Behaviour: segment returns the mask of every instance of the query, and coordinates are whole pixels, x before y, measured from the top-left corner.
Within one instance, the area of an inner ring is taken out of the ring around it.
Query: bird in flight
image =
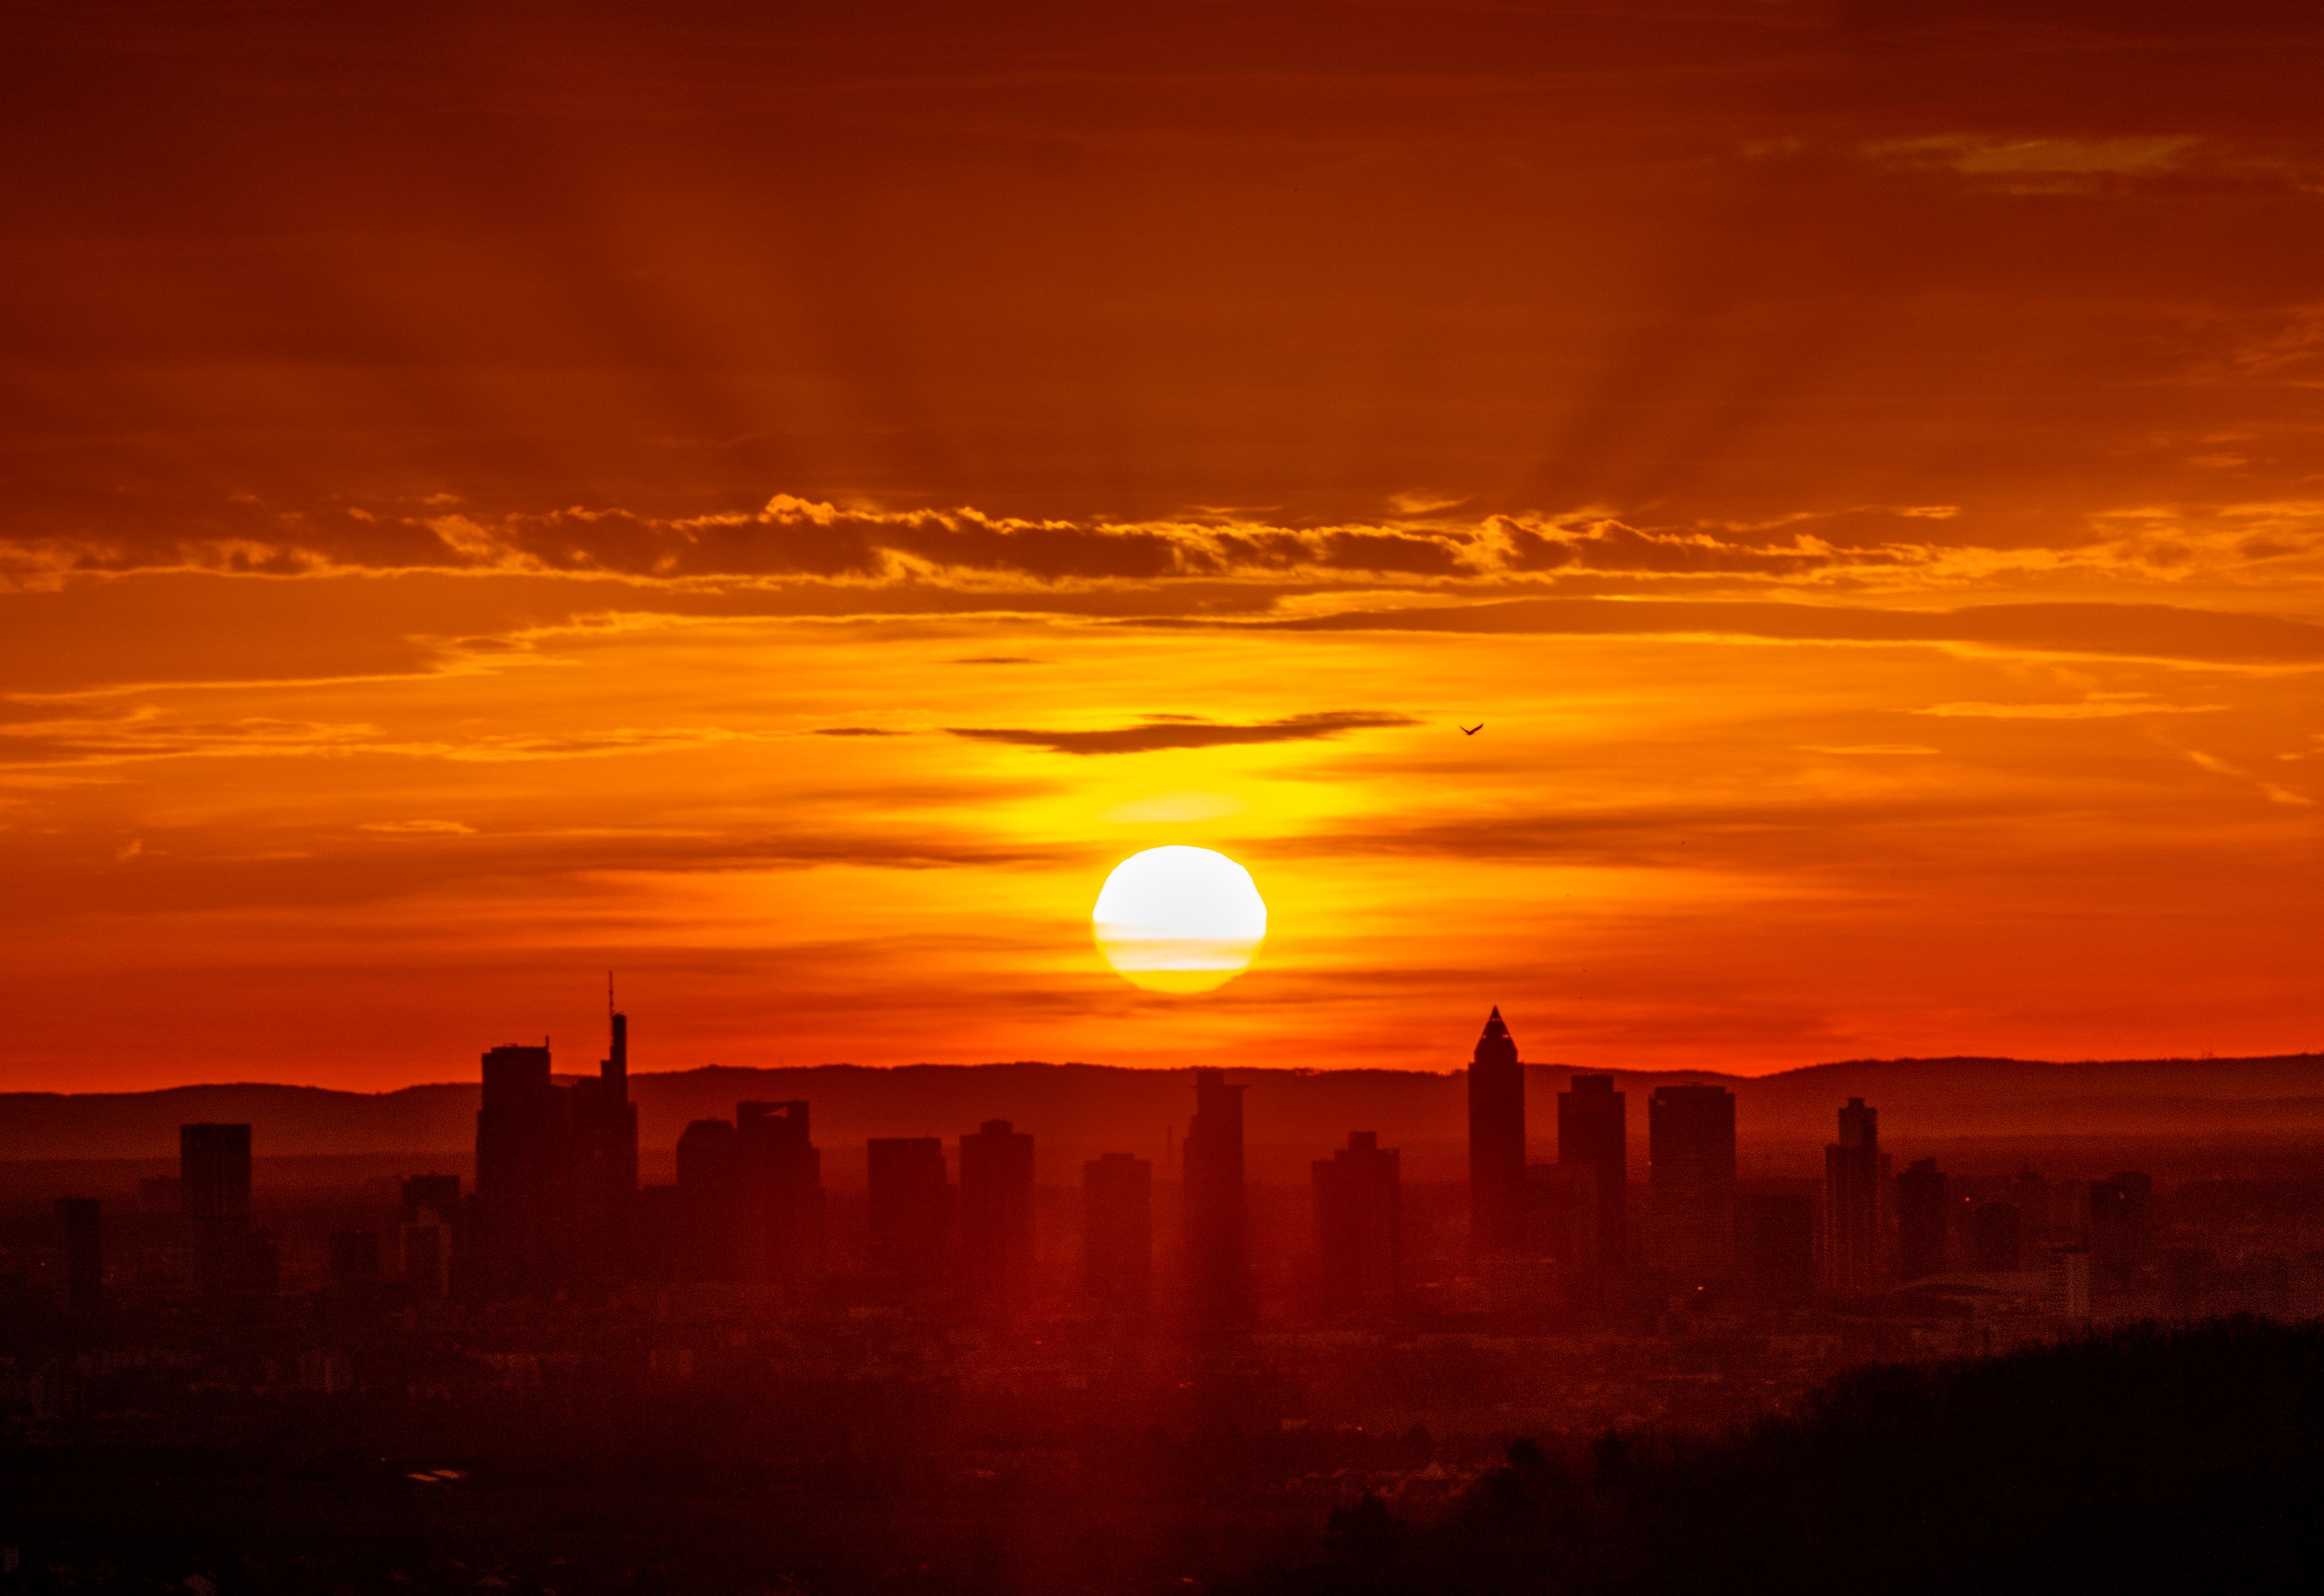
[[[1480,723],[1474,727],[1460,727],[1464,735],[1473,736],[1478,732],[1482,729],[1483,723]]]

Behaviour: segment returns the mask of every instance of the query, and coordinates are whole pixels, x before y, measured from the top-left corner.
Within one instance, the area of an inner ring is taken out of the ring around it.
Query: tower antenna
[[[614,977],[613,970],[609,968],[607,974],[608,1009],[609,1016],[616,1011],[614,991]]]

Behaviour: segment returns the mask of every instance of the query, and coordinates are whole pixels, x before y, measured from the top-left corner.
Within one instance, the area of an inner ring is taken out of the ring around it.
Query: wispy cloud
[[[2144,693],[2095,693],[2082,699],[2061,702],[1954,702],[1919,708],[1910,713],[1942,718],[2068,720],[2101,719],[2153,715],[2203,714],[2223,711],[2229,706],[2218,704],[2179,705],[2157,700]]]
[[[1350,731],[1418,724],[1406,715],[1372,712],[1326,712],[1247,724],[1220,724],[1185,715],[1153,715],[1132,726],[1092,730],[1042,730],[1007,728],[947,728],[954,735],[974,740],[1033,747],[1054,752],[1080,755],[1124,754],[1167,750],[1271,743],[1333,737]]]

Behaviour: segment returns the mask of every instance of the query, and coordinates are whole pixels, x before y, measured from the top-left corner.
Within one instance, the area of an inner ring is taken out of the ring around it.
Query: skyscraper
[[[1250,1322],[1251,1304],[1244,1185],[1243,1085],[1227,1084],[1222,1069],[1199,1068],[1194,1071],[1196,1107],[1184,1141],[1184,1214],[1187,1306],[1190,1324],[1204,1330],[1234,1329]]]
[[[552,1084],[550,1049],[544,1046],[498,1046],[482,1056],[483,1092],[477,1120],[475,1194],[476,1284],[487,1296],[522,1295],[560,1283],[571,1252],[573,1162],[569,1098]]]
[[[681,1280],[736,1281],[742,1274],[742,1238],[748,1227],[742,1212],[736,1124],[721,1117],[690,1121],[676,1146],[677,1203],[684,1226],[673,1241],[675,1272]]]
[[[1129,1153],[1110,1153],[1084,1164],[1084,1285],[1092,1301],[1120,1311],[1141,1311],[1148,1305],[1152,1268],[1152,1165]]]
[[[1312,1164],[1314,1235],[1319,1265],[1320,1303],[1326,1313],[1376,1312],[1393,1305],[1401,1281],[1400,1154],[1397,1149],[1380,1149],[1375,1131],[1351,1131],[1347,1148]]]
[[[194,1123],[180,1126],[180,1194],[185,1214],[197,1222],[230,1219],[247,1220],[251,1212],[252,1130],[248,1124]]]
[[[1615,1091],[1611,1075],[1575,1075],[1558,1099],[1558,1163],[1594,1172],[1596,1182],[1596,1267],[1606,1275],[1618,1275],[1627,1266],[1627,1138],[1626,1093]]]
[[[456,1174],[427,1174],[405,1177],[401,1185],[401,1212],[398,1236],[398,1269],[420,1296],[442,1297],[452,1290],[455,1264],[455,1240],[461,1213],[461,1179]]]
[[[819,1149],[811,1141],[809,1103],[795,1100],[780,1102],[748,1102],[738,1103],[734,1155],[742,1218],[742,1262],[745,1278],[776,1284],[795,1284],[819,1277],[824,1267],[825,1207]],[[937,1188],[944,1188],[941,1149],[936,1164]]]
[[[1030,1296],[1036,1249],[1034,1137],[1016,1130],[1009,1121],[994,1120],[960,1139],[960,1238],[964,1283],[973,1296],[1000,1306],[1022,1306]]]
[[[872,1266],[908,1287],[925,1287],[939,1282],[945,1273],[951,1214],[951,1195],[941,1139],[927,1137],[872,1139],[867,1141],[867,1250]]]
[[[1526,1114],[1524,1069],[1515,1044],[1496,1005],[1474,1048],[1467,1077],[1471,1201],[1471,1246],[1480,1258],[1511,1253],[1522,1248],[1525,1225]]]
[[[180,1194],[189,1232],[192,1270],[197,1287],[206,1295],[272,1287],[272,1249],[251,1235],[251,1127],[246,1124],[198,1123],[180,1126]]]
[[[1649,1139],[1652,1262],[1673,1284],[1692,1287],[1727,1280],[1734,1272],[1736,1171],[1735,1100],[1726,1089],[1703,1084],[1657,1087],[1649,1101]]]
[[[570,1088],[574,1245],[573,1274],[579,1278],[604,1281],[619,1278],[628,1271],[632,1214],[637,1189],[637,1110],[628,1096],[628,1030],[626,1015],[612,1010],[609,984],[609,1049],[596,1077],[578,1080]]]
[[[1824,1231],[1824,1278],[1827,1289],[1839,1296],[1870,1292],[1879,1285],[1881,1158],[1877,1135],[1877,1110],[1853,1097],[1839,1112],[1839,1141],[1827,1147]]]
[[[1910,1281],[1945,1272],[1948,1222],[1947,1182],[1932,1158],[1916,1160],[1896,1177],[1896,1212],[1899,1238],[1897,1279]]]
[[[93,1315],[103,1303],[103,1227],[100,1200],[85,1197],[58,1198],[55,1206],[64,1265],[67,1306],[75,1315]]]

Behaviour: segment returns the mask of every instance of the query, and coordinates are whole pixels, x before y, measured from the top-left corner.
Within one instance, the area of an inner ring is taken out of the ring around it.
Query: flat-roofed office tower
[[[1515,1043],[1496,1005],[1475,1046],[1467,1076],[1471,1204],[1471,1247],[1480,1257],[1509,1255],[1522,1249],[1526,1227],[1526,1114],[1524,1069]]]
[[[1312,1164],[1314,1234],[1318,1258],[1320,1305],[1329,1314],[1377,1313],[1393,1306],[1399,1288],[1401,1268],[1400,1152],[1379,1147],[1377,1132],[1352,1131],[1346,1148]]]
[[[251,1210],[252,1135],[249,1124],[195,1123],[180,1125],[180,1194],[184,1213],[192,1220],[247,1219]]]
[[[951,1198],[941,1138],[871,1138],[867,1142],[867,1250],[872,1266],[907,1286],[926,1287],[938,1282],[945,1272],[951,1217]]]
[[[573,1155],[569,1096],[552,1083],[550,1049],[545,1046],[505,1045],[489,1049],[482,1057],[483,1091],[477,1119],[475,1187],[476,1287],[488,1296],[521,1295],[552,1287],[564,1280],[571,1259],[573,1220]]]
[[[1882,1162],[1877,1132],[1877,1110],[1853,1097],[1839,1110],[1839,1141],[1827,1147],[1824,1217],[1823,1275],[1826,1289],[1837,1295],[1854,1295],[1876,1289],[1879,1282],[1881,1228],[1879,1221]]]
[[[1152,1164],[1130,1153],[1110,1153],[1084,1164],[1084,1287],[1092,1302],[1121,1312],[1142,1312],[1150,1301],[1152,1266]]]
[[[1649,1100],[1650,1262],[1674,1285],[1689,1287],[1728,1280],[1734,1274],[1736,1187],[1735,1099],[1726,1089],[1704,1084],[1657,1087]]]
[[[1596,1268],[1605,1275],[1619,1275],[1628,1262],[1626,1094],[1615,1090],[1611,1075],[1575,1075],[1558,1098],[1558,1161],[1561,1166],[1585,1167],[1594,1172],[1596,1185]]]
[[[1184,1216],[1187,1316],[1193,1328],[1226,1331],[1248,1324],[1252,1312],[1244,1187],[1243,1085],[1227,1084],[1222,1069],[1199,1068],[1194,1071],[1196,1107],[1184,1141]]]
[[[180,1196],[189,1230],[192,1271],[198,1289],[208,1296],[252,1288],[262,1283],[259,1250],[249,1232],[252,1181],[252,1137],[249,1124],[196,1123],[180,1126]]]
[[[1895,1178],[1899,1281],[1909,1281],[1943,1273],[1946,1268],[1948,1222],[1947,1181],[1932,1158],[1917,1159]]]
[[[811,1140],[809,1103],[793,1099],[780,1102],[746,1102],[737,1104],[735,1173],[740,1205],[741,1264],[743,1278],[778,1285],[793,1284],[819,1278],[824,1268],[825,1212],[819,1149]],[[943,1164],[940,1149],[936,1160],[936,1186],[943,1191]]]
[[[960,1243],[964,1283],[972,1295],[995,1306],[1022,1307],[1031,1296],[1035,1261],[1035,1139],[1002,1120],[993,1120],[959,1139]]]

